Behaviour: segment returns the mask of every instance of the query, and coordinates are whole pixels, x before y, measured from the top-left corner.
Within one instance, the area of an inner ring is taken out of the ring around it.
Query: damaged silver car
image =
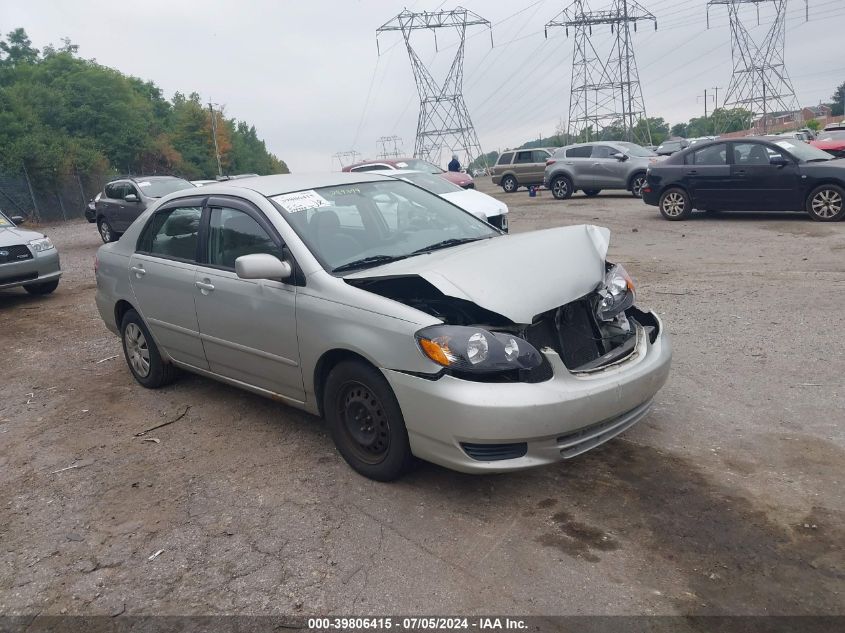
[[[584,225],[507,235],[446,200],[405,181],[363,172],[319,175],[287,175],[245,179],[171,194],[150,208],[115,242],[100,247],[96,264],[98,310],[108,328],[121,337],[127,362],[137,382],[152,389],[170,383],[182,368],[285,402],[325,418],[340,453],[357,472],[376,480],[392,480],[406,472],[415,457],[464,472],[500,472],[547,464],[578,455],[612,438],[642,419],[669,372],[672,351],[664,326],[655,314],[636,308],[634,285],[622,265],[607,263],[608,229]]]

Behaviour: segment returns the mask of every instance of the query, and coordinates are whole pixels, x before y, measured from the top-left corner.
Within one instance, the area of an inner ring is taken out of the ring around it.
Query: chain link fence
[[[89,201],[98,193],[102,191],[105,184],[116,176],[113,174],[89,174],[71,173],[58,178],[43,179],[21,167],[19,171],[0,171],[0,209],[8,215],[23,215],[29,222],[42,223],[70,220],[84,217],[84,211]],[[44,184],[45,180],[52,184]]]

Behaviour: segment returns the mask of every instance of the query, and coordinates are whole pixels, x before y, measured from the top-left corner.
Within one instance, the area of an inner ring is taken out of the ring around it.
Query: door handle
[[[205,294],[214,290],[215,286],[208,281],[202,282],[204,281],[196,281],[195,284],[197,288],[198,288]]]
[[[698,174],[697,170],[689,170],[685,173],[688,175],[696,175]]]
[[[138,265],[131,267],[130,270],[135,273],[138,278],[139,278],[145,275],[146,273],[145,269],[141,265]]]

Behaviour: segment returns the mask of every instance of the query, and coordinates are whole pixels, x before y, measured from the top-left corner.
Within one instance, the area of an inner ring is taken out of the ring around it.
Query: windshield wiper
[[[401,255],[395,256],[380,254],[366,257],[346,263],[332,269],[332,272],[342,272],[360,268],[366,268],[407,258],[407,255]]]
[[[450,238],[430,245],[416,250],[411,253],[412,255],[425,253],[441,249],[481,240],[490,238],[479,238]]]

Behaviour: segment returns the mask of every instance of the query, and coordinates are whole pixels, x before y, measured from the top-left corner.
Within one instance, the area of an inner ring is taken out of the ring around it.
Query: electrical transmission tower
[[[377,47],[379,35],[392,31],[401,31],[409,55],[420,100],[420,107],[413,155],[440,165],[443,151],[463,154],[461,163],[467,165],[483,153],[462,94],[463,84],[463,66],[467,27],[484,26],[491,30],[490,22],[476,14],[461,7],[451,10],[415,13],[405,10],[376,30]],[[434,32],[436,46],[437,29],[455,29],[459,39],[455,55],[445,80],[438,83],[416,53],[411,43],[412,32],[426,28]]]
[[[399,158],[403,153],[401,148],[402,140],[399,136],[393,136],[382,136],[377,139],[377,143],[379,147],[379,151],[377,158],[385,159],[392,158]]]
[[[797,123],[801,117],[794,89],[785,67],[784,56],[787,0],[709,0],[707,7],[707,24],[709,29],[709,11],[713,5],[725,5],[728,9],[731,32],[731,47],[733,71],[723,104],[724,109],[715,124],[717,132],[724,132],[728,121],[728,114],[725,110],[741,108],[750,112],[748,128],[765,134],[770,126],[768,119],[773,114],[795,114],[794,119]],[[760,3],[773,3],[776,13],[776,17],[760,43],[755,42],[740,15],[740,10],[753,5],[757,12],[758,26]],[[805,16],[808,11],[808,1],[805,0]]]
[[[356,163],[362,154],[354,150],[350,150],[348,151],[339,151],[332,156],[332,165],[333,169],[335,160],[339,165],[341,170],[347,166]]]
[[[568,128],[569,136],[585,141],[602,138],[602,133],[612,133],[614,128],[620,130],[625,140],[651,145],[651,137],[633,49],[631,30],[637,31],[637,22],[645,20],[652,21],[656,31],[657,25],[656,17],[634,0],[614,0],[609,10],[592,11],[585,0],[576,0],[546,25],[546,37],[550,27],[565,27],[567,36],[571,27],[574,31],[574,45]],[[600,25],[609,25],[614,36],[610,51],[602,56],[592,39],[592,28]]]

